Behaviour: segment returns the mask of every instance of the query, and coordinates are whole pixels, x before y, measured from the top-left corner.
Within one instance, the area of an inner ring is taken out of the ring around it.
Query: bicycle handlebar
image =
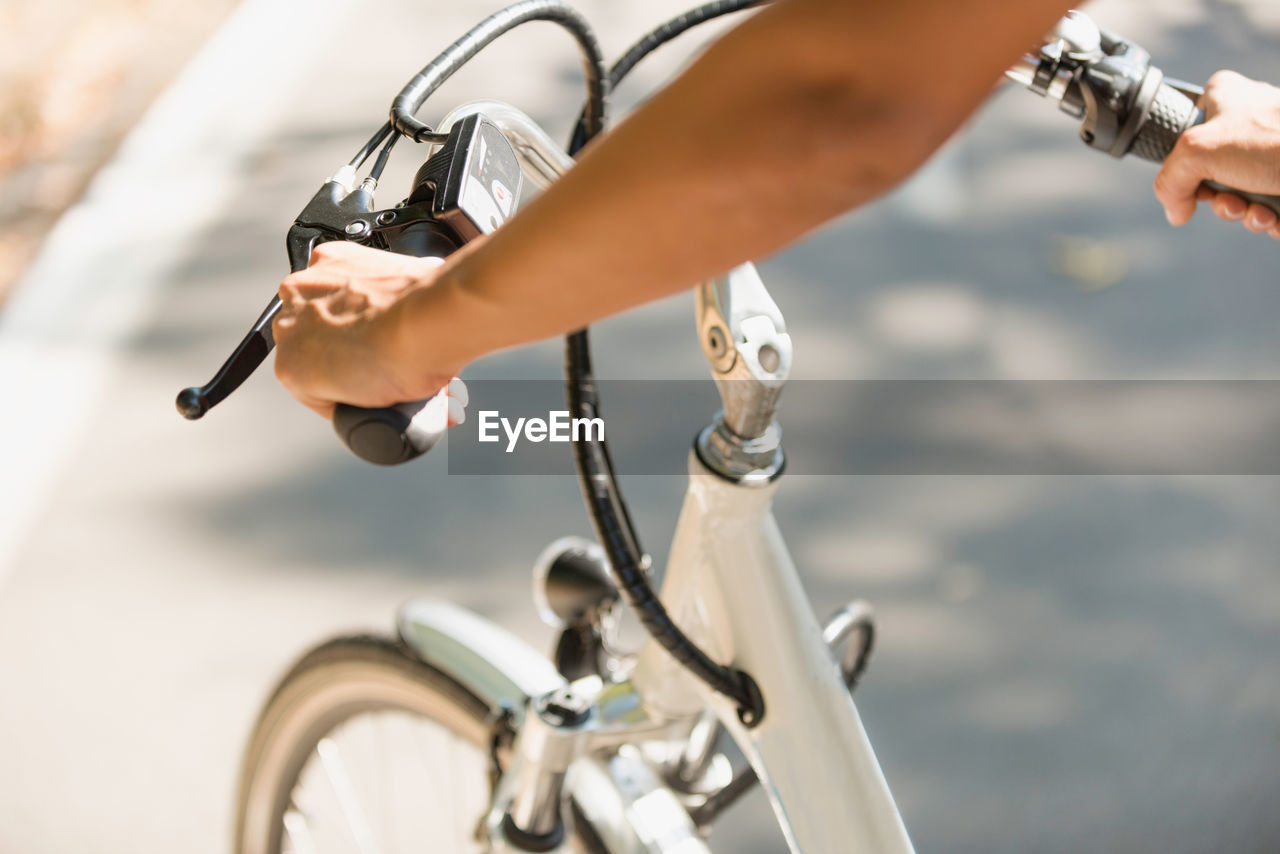
[[[401,134],[450,146],[454,125],[479,113],[460,107],[435,132],[411,116],[431,92],[480,49],[520,22],[545,19],[572,32],[586,61],[589,100],[574,142],[579,143],[598,130],[603,114],[603,92],[639,57],[689,26],[724,13],[757,4],[760,0],[717,0],[665,25],[643,41],[607,76],[602,70],[597,43],[583,20],[560,0],[526,0],[489,17],[429,64],[405,86],[392,105],[392,118],[351,162],[326,183],[299,216],[288,237],[291,269],[303,270],[316,243],[344,238],[411,255],[444,257],[479,231],[491,230],[511,212],[468,225],[423,195],[391,211],[372,210],[372,190],[381,166],[353,192],[355,169],[390,134],[392,142]],[[1039,94],[1056,99],[1063,110],[1085,120],[1080,134],[1088,145],[1120,157],[1130,153],[1151,161],[1164,161],[1185,131],[1205,119],[1192,98],[1194,87],[1169,85],[1141,47],[1100,30],[1085,16],[1071,12],[1036,56],[1028,56],[1008,74]],[[440,394],[429,399],[373,410],[343,404],[335,409],[334,428],[346,446],[367,462],[389,465],[415,458],[435,445],[447,419],[447,400]],[[179,412],[189,420],[199,419],[245,381],[275,346],[271,325],[281,306],[275,297],[209,384],[182,390],[176,401]],[[545,187],[572,162],[528,118],[504,105],[486,102],[485,111],[511,111],[488,122],[507,134],[501,146],[529,167],[534,183]],[[1280,197],[1247,192],[1206,181],[1214,191],[1230,192],[1280,213]],[[433,188],[450,177],[443,163],[433,173],[420,172],[416,184]],[[440,222],[445,229],[427,227]]]

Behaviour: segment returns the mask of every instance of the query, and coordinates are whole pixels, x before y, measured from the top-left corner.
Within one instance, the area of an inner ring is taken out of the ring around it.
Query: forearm
[[[932,153],[986,96],[1004,68],[1064,10],[1059,1],[1029,0],[1012,8],[999,0],[865,4],[819,0],[786,0],[759,13],[713,46],[689,71],[586,152],[574,169],[486,242],[456,260],[434,287],[416,292],[403,302],[404,340],[430,347],[433,321],[469,330],[456,352],[431,355],[461,364],[484,353],[577,328],[605,316],[682,289],[739,263],[775,251],[813,228],[896,184]]]

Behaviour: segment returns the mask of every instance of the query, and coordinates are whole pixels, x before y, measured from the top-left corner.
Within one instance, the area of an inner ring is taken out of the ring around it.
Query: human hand
[[[1219,71],[1210,79],[1200,103],[1206,114],[1206,122],[1186,130],[1155,179],[1156,194],[1173,226],[1185,225],[1195,213],[1197,202],[1208,202],[1215,213],[1224,220],[1241,222],[1252,233],[1267,233],[1280,240],[1280,220],[1274,210],[1259,204],[1251,204],[1234,193],[1216,192],[1200,183],[1209,179],[1250,193],[1280,195],[1280,89],[1229,71]]]
[[[448,386],[449,426],[463,422],[466,388],[454,375],[462,366],[442,365],[424,371],[420,365],[408,364],[400,343],[402,334],[397,308],[404,296],[415,289],[430,287],[435,280],[441,259],[412,257],[378,250],[339,240],[322,244],[313,249],[309,267],[284,278],[279,290],[283,305],[273,324],[276,347],[276,377],[294,397],[324,417],[331,418],[337,402],[366,407],[379,407],[427,398]]]

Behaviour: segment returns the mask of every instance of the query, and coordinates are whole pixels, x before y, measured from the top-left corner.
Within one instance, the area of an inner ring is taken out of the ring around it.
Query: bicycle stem
[[[724,405],[714,422],[699,435],[695,446],[700,459],[712,470],[736,483],[765,483],[779,475],[784,464],[779,427],[775,418],[779,396],[790,370],[793,346],[781,312],[770,296],[753,265],[748,262],[713,281],[702,284],[697,291],[696,315],[700,341]]]

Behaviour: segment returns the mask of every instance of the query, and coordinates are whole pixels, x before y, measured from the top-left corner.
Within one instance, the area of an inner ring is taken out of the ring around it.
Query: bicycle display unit
[[[786,466],[778,424],[779,396],[791,368],[793,345],[784,318],[751,263],[696,287],[695,329],[723,403],[690,452],[688,487],[658,594],[612,467],[602,429],[578,437],[571,447],[597,541],[558,539],[534,563],[538,611],[561,633],[551,660],[495,625],[454,605],[423,600],[402,607],[395,636],[344,636],[312,649],[286,674],[262,711],[243,762],[234,839],[240,854],[336,851],[573,851],[695,854],[708,851],[705,830],[746,791],[762,785],[789,847],[796,852],[909,852],[913,848],[850,696],[868,662],[875,634],[870,607],[855,599],[821,626],[815,619],[770,507]],[[529,184],[544,189],[573,165],[573,154],[605,128],[605,96],[646,54],[699,24],[758,4],[739,0],[708,3],[653,30],[608,70],[587,21],[560,0],[524,0],[485,19],[423,68],[393,100],[390,119],[308,202],[287,234],[290,269],[303,270],[318,243],[343,239],[410,255],[442,257],[509,220]],[[1034,55],[1026,56],[1008,75],[1079,120],[1085,144],[1113,155],[1163,161],[1186,129],[1201,120],[1194,86],[1166,79],[1142,49],[1072,12]],[[464,103],[430,127],[414,116],[440,84],[500,35],[531,20],[555,23],[571,35],[584,59],[587,99],[567,151],[519,109],[492,100]],[[364,460],[389,466],[429,451],[445,430],[447,407],[443,392],[430,399],[377,410],[339,405],[333,424],[343,443]],[[176,402],[183,416],[196,420],[234,391],[271,352],[275,297],[209,384],[184,390]],[[602,419],[585,329],[566,338],[566,386],[569,416],[591,422]],[[376,207],[375,189],[393,148],[403,136],[430,149],[406,199],[391,208]],[[649,637],[639,654],[619,652],[614,640],[617,613],[633,608]],[[720,745],[727,734],[747,761],[736,769]],[[1277,198],[1239,194],[1280,210]]]

